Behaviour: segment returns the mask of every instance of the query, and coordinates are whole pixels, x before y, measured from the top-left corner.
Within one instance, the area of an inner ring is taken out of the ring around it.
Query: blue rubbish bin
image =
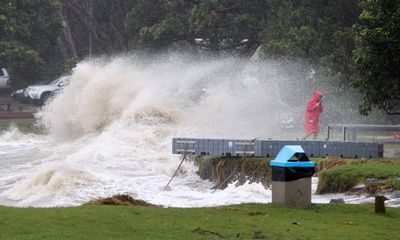
[[[300,145],[285,145],[279,152],[275,159],[270,162],[272,174],[271,178],[272,182],[272,203],[277,203],[289,206],[309,206],[311,203],[311,178],[315,172],[315,163],[310,161],[303,149]]]

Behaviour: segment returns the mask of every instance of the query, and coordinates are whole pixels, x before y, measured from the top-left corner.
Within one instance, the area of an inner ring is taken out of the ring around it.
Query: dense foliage
[[[390,113],[396,112],[400,113],[399,103],[400,101],[400,0],[395,0],[391,1],[387,0],[375,0],[371,1],[362,1],[360,5],[362,6],[363,10],[360,16],[360,22],[356,27],[357,33],[356,38],[358,45],[354,55],[354,62],[358,75],[355,82],[355,86],[359,88],[364,94],[363,103],[360,110],[364,113],[368,113],[371,109],[371,107],[375,105]]]
[[[399,112],[399,64],[400,0],[325,0],[321,1],[301,0],[197,0],[193,1],[179,0],[174,1],[154,0],[119,0],[115,1],[99,0],[42,0],[38,1],[16,0],[6,0],[0,2],[0,57],[4,64],[9,66],[11,74],[16,77],[18,82],[27,83],[36,78],[43,78],[49,71],[52,65],[62,66],[54,69],[53,74],[72,67],[71,63],[92,55],[114,54],[129,51],[138,51],[155,52],[169,50],[189,51],[193,54],[230,55],[251,56],[261,45],[261,57],[275,60],[286,68],[286,72],[302,73],[301,78],[306,78],[311,72],[315,72],[316,83],[324,81],[334,85],[343,94],[349,92],[350,86],[358,88],[364,97],[361,109],[362,113],[368,114],[374,106],[390,112]],[[301,89],[301,85],[294,88]]]
[[[62,27],[60,19],[56,16],[60,6],[58,0],[40,0],[36,1],[22,0],[6,0],[0,2],[0,58],[4,64],[8,67],[14,80],[18,80],[22,82],[30,83],[39,78],[43,71],[44,64],[50,60],[54,56],[56,49],[56,41]]]

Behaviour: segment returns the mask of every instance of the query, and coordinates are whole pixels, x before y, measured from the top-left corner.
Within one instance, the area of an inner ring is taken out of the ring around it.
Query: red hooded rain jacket
[[[317,133],[320,131],[319,124],[319,116],[322,111],[323,111],[323,106],[321,102],[318,106],[318,98],[323,94],[317,91],[314,91],[312,96],[310,100],[307,102],[307,106],[305,114],[305,124],[304,129],[305,133]]]

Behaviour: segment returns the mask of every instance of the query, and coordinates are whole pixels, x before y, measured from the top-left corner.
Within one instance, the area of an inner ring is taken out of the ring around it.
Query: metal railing
[[[382,125],[362,124],[329,124],[327,130],[327,140],[331,140],[332,131],[333,129],[337,129],[341,130],[342,140],[345,141],[349,140],[354,141],[358,140],[357,139],[357,134],[363,132],[391,132],[400,131],[400,125]],[[348,135],[351,135],[350,140]]]

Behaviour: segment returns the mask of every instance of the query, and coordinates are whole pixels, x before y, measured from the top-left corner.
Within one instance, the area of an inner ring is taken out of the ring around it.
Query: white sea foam
[[[237,186],[233,183],[223,190],[212,191],[213,183],[201,179],[196,173],[197,168],[191,162],[185,162],[167,190],[163,190],[179,163],[179,157],[171,153],[171,137],[210,137],[229,138],[284,137],[295,135],[299,132],[280,128],[279,111],[281,107],[276,83],[289,81],[289,77],[276,71],[270,63],[248,63],[238,59],[214,59],[196,60],[183,56],[168,55],[155,60],[136,57],[117,57],[111,60],[97,59],[79,63],[73,73],[71,83],[37,114],[37,119],[49,134],[43,136],[22,134],[14,128],[0,134],[0,204],[16,206],[29,206],[42,207],[78,205],[93,199],[121,193],[156,204],[178,207],[191,207],[210,206],[248,202],[271,202],[271,191],[256,183]],[[255,86],[244,80],[252,70],[258,80]],[[302,118],[303,110],[293,111],[297,119]],[[317,198],[319,202],[328,202],[327,198]],[[299,106],[305,104],[299,100]]]

